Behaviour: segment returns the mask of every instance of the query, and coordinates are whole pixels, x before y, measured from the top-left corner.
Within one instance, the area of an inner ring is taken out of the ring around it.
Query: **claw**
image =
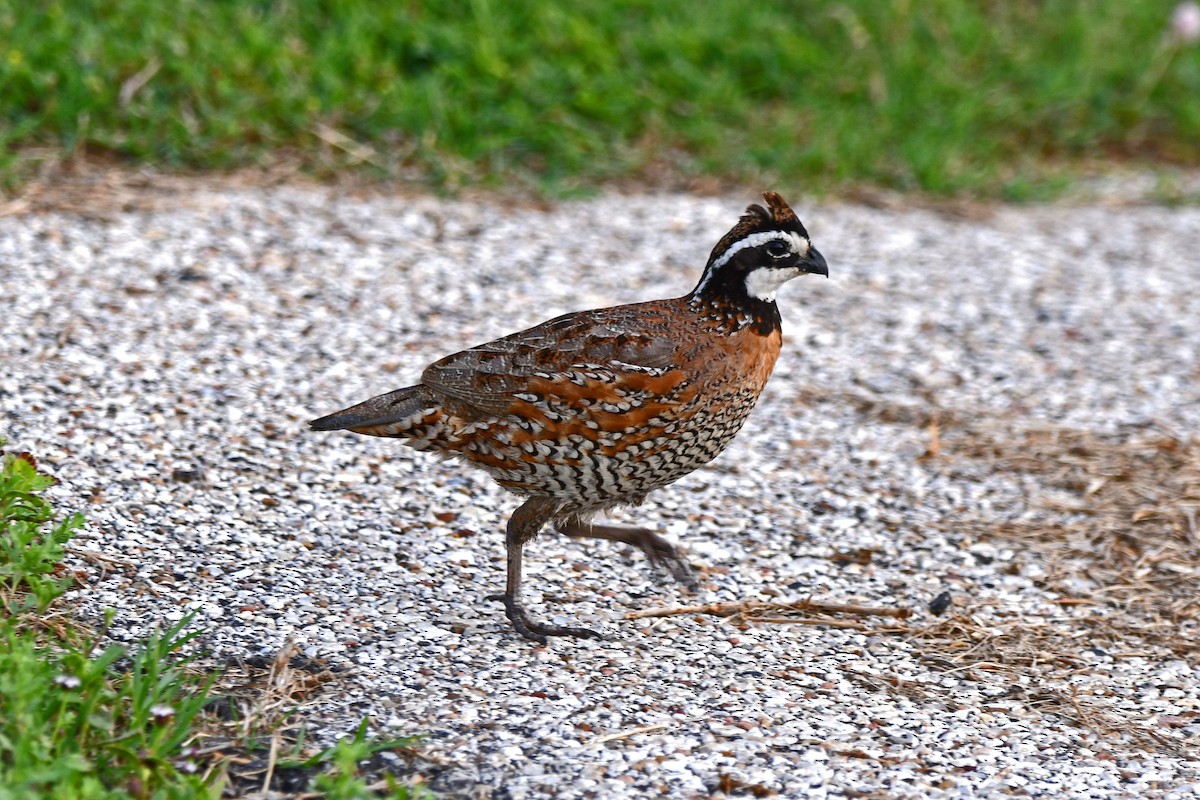
[[[674,545],[654,532],[643,530],[636,538],[636,543],[653,566],[670,574],[678,582],[694,592],[699,586],[691,566]]]
[[[601,634],[593,630],[579,627],[559,626],[536,622],[529,618],[525,610],[508,593],[491,595],[486,598],[490,601],[501,601],[505,604],[506,615],[516,631],[527,639],[544,645],[548,643],[548,636],[568,636],[578,638],[587,638],[604,639]]]

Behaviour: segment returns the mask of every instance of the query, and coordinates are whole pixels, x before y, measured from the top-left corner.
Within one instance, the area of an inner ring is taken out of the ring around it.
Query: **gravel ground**
[[[602,798],[669,796],[1185,798],[1200,794],[1200,652],[1197,648],[1200,480],[1132,515],[1127,532],[1066,546],[1064,536],[1096,517],[1088,504],[1110,472],[1082,488],[1060,483],[1055,459],[1151,440],[1150,455],[1197,467],[1194,433],[1200,423],[1200,209],[1105,205],[939,211],[791,201],[830,264],[831,279],[799,278],[780,293],[786,344],[772,380],[741,436],[712,464],[613,519],[645,521],[683,544],[701,579],[696,595],[669,585],[626,548],[547,535],[527,550],[526,598],[534,615],[603,630],[604,641],[557,640],[538,648],[514,635],[490,594],[503,586],[502,523],[516,502],[479,474],[377,438],[306,432],[305,420],[414,380],[431,359],[569,310],[683,294],[694,284],[710,247],[755,197],[606,196],[544,208],[503,201],[364,195],[296,184],[272,187],[153,180],[84,192],[71,202],[10,204],[0,218],[0,433],[62,478],[54,499],[91,520],[70,560],[84,584],[70,595],[85,619],[116,609],[111,637],[126,641],[195,608],[214,662],[271,657],[288,642],[333,672],[305,700],[302,717],[319,738],[350,733],[366,715],[385,733],[427,732],[422,761],[393,763],[397,773],[420,773],[444,796]],[[907,619],[846,614],[772,623],[700,613],[627,620],[628,611],[721,602],[805,599],[913,610]],[[1124,595],[1101,579],[1123,552],[1148,589]],[[1190,513],[1191,529],[1168,525],[1167,506]],[[947,591],[951,608],[935,617],[929,604]]]

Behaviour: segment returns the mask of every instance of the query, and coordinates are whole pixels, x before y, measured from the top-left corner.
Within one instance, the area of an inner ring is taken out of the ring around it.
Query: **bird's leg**
[[[535,537],[544,525],[553,515],[553,508],[543,501],[531,497],[510,516],[506,533],[507,571],[506,590],[503,594],[490,596],[488,600],[500,600],[504,603],[507,616],[516,631],[526,638],[545,645],[549,636],[570,636],[582,638],[602,638],[599,633],[586,628],[559,626],[536,622],[530,619],[519,600],[519,593],[522,574],[522,554],[524,545]]]
[[[611,540],[634,546],[642,550],[653,566],[670,573],[676,581],[693,590],[698,587],[693,571],[688,563],[675,546],[658,534],[648,529],[586,523],[574,519],[556,525],[559,532],[573,538],[589,538]]]

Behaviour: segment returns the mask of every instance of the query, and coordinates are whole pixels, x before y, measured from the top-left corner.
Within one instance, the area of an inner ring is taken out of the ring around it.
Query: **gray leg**
[[[634,546],[642,550],[653,566],[668,572],[679,582],[693,590],[698,586],[691,567],[679,552],[675,546],[656,533],[648,529],[583,523],[577,519],[557,524],[558,532],[573,538],[589,538],[611,540]]]
[[[522,553],[524,545],[535,537],[541,529],[553,516],[551,508],[545,501],[531,498],[519,507],[509,519],[506,535],[507,567],[506,591],[502,594],[489,596],[488,600],[500,600],[504,603],[507,616],[516,631],[526,638],[545,645],[549,636],[570,636],[582,638],[602,638],[599,633],[585,628],[557,626],[536,622],[530,619],[519,601],[519,593],[522,574]]]

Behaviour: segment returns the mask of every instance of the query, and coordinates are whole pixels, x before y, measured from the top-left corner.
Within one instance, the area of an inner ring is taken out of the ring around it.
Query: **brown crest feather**
[[[777,192],[767,191],[762,195],[769,208],[756,204],[750,204],[737,223],[715,246],[709,257],[710,264],[735,243],[749,235],[765,231],[780,230],[796,232],[805,238],[809,238],[808,233],[794,212]]]

